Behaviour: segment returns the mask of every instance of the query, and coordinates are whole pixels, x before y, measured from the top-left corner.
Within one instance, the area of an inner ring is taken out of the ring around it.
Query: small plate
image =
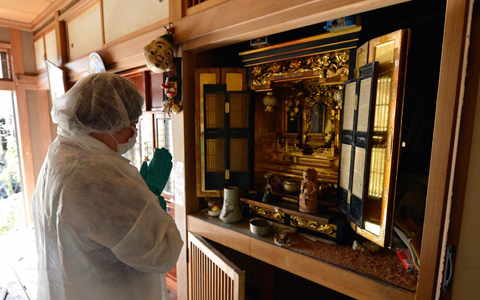
[[[209,209],[208,211],[208,215],[211,216],[215,216],[215,217],[220,215],[221,211],[222,210],[218,210],[214,211]]]

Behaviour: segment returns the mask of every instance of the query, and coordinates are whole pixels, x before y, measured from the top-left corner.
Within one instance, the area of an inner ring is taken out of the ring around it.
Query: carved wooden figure
[[[303,180],[301,184],[299,199],[300,211],[308,213],[317,213],[317,203],[318,181],[318,175],[317,171],[313,168],[307,168],[303,173]]]

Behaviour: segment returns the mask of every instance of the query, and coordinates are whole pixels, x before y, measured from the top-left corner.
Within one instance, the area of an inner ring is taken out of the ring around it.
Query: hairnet
[[[121,129],[129,126],[130,122],[137,121],[142,112],[143,98],[133,83],[122,77],[111,73],[100,73],[87,76],[81,79],[66,93],[62,96],[53,100],[52,117],[53,122],[58,124],[61,129],[71,134],[76,135],[87,134],[91,132],[104,133],[112,133]]]

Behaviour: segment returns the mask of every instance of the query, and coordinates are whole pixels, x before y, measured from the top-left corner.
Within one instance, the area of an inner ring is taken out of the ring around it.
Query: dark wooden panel
[[[147,78],[148,74],[147,71],[141,70],[137,71],[131,71],[119,74],[135,84],[135,85],[144,98],[144,102],[143,109],[147,111],[151,110],[150,105],[150,89],[146,87],[150,86],[149,85],[149,78]]]
[[[150,78],[151,100],[151,109],[154,110],[158,110],[162,108],[163,106],[164,95],[164,91],[161,85],[163,82],[164,78],[164,74],[162,73],[156,73],[150,72]]]

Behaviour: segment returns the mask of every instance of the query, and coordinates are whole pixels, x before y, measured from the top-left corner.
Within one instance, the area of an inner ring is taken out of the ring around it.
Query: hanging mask
[[[137,130],[135,127],[131,127],[134,131],[134,133],[132,137],[125,143],[120,144],[111,134],[111,136],[115,141],[117,144],[117,152],[122,155],[126,153],[133,148],[136,142],[137,134]]]
[[[158,37],[154,40],[144,47],[144,52],[145,60],[147,65],[153,72],[157,73],[161,73],[169,71],[172,67],[173,63],[173,54],[174,50],[173,45],[173,34],[169,33]]]

